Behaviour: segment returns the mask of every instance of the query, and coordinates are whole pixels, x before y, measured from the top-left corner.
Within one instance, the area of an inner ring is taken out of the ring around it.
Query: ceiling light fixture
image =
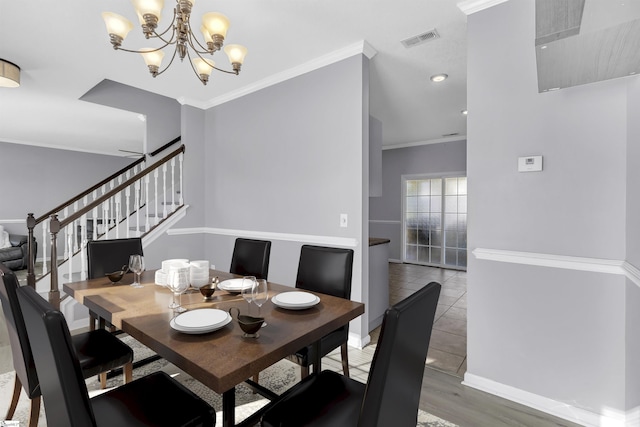
[[[17,65],[5,60],[0,59],[0,87],[4,87],[13,88],[20,86],[20,69]]]
[[[434,75],[431,76],[430,79],[432,82],[441,82],[447,79],[448,77],[448,75],[443,73],[442,74],[438,74]]]
[[[121,47],[122,43],[134,25],[126,18],[111,12],[103,12],[102,16],[105,22],[113,49],[142,54],[152,76],[155,77],[168,69],[177,55],[182,62],[187,56],[192,69],[205,86],[213,69],[226,73],[238,75],[247,52],[246,47],[235,44],[225,45],[224,50],[231,62],[233,71],[217,68],[213,60],[203,57],[203,55],[212,55],[221,49],[229,26],[229,19],[220,13],[210,12],[203,15],[200,30],[203,34],[206,48],[194,35],[190,20],[192,7],[196,0],[176,0],[176,5],[173,12],[173,19],[170,24],[163,32],[159,33],[156,30],[164,5],[164,0],[132,0],[146,39],[157,38],[164,44],[157,48],[144,48],[137,50],[130,50]],[[170,62],[163,70],[159,71],[164,54],[163,49],[170,46],[175,46]]]
[[[461,114],[466,115],[464,116],[468,115],[468,113],[467,109],[463,109],[462,111],[461,109]]]

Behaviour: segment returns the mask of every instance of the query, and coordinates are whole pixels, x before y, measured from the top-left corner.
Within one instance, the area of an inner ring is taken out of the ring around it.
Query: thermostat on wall
[[[542,166],[543,160],[542,156],[529,156],[525,157],[518,157],[518,172],[525,172],[542,171]]]

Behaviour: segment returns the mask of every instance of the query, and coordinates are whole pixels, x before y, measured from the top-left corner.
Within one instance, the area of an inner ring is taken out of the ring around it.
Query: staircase
[[[143,156],[126,167],[69,200],[37,218],[30,212],[27,217],[27,225],[30,246],[35,235],[42,236],[41,252],[43,263],[42,273],[35,277],[33,247],[29,247],[29,262],[27,276],[27,284],[43,294],[47,294],[49,302],[64,313],[71,326],[89,315],[85,310],[78,310],[74,301],[61,295],[61,283],[87,279],[87,263],[86,246],[89,240],[141,237],[145,248],[187,213],[182,195],[184,144],[148,166],[148,156]]]

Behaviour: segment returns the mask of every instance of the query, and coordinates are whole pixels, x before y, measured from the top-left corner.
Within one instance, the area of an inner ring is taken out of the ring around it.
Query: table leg
[[[235,424],[235,388],[231,388],[230,390],[223,392],[223,409],[223,427],[233,427]]]
[[[321,372],[321,363],[320,344],[320,340],[317,341],[313,343],[313,344],[315,356],[313,362],[313,374],[316,374]]]

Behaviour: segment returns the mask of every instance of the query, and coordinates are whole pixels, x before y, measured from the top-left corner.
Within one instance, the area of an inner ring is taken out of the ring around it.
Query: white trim
[[[403,148],[407,148],[426,145],[436,144],[450,142],[462,141],[466,141],[468,135],[458,135],[454,136],[440,138],[428,140],[411,142],[404,143],[383,145],[381,150],[387,150]]]
[[[639,407],[635,408],[626,412],[627,413],[606,408],[600,414],[574,406],[569,403],[554,400],[510,386],[487,379],[467,372],[464,376],[463,385],[474,388],[527,406],[556,416],[584,426],[593,427],[628,427],[637,426]]]
[[[508,1],[509,0],[466,0],[458,3],[457,5],[460,10],[467,15],[471,15],[472,14],[489,8]]]
[[[472,252],[476,259],[536,266],[593,272],[609,274],[623,275],[639,287],[640,287],[640,269],[626,261],[558,255],[549,254],[513,251],[481,248],[476,248]]]
[[[12,219],[0,220],[0,225],[7,224],[22,224],[26,226],[26,218],[22,219]]]
[[[370,223],[390,224],[400,224],[403,223],[399,220],[374,220],[370,219],[369,222]]]
[[[592,258],[588,258],[548,254],[491,249],[477,248],[471,252],[478,259],[537,266],[596,272],[615,274],[624,274],[623,265],[624,261]]]
[[[391,263],[395,263],[402,264],[403,262],[399,259],[394,259],[390,258],[389,261]]]
[[[361,338],[360,336],[354,333],[349,332],[348,337],[347,345],[361,350],[367,345],[370,343],[371,339],[370,335],[366,335],[366,336]]]
[[[289,241],[325,245],[355,248],[359,246],[358,240],[354,238],[349,238],[330,236],[324,236],[284,233],[244,230],[225,229],[206,227],[198,227],[194,228],[190,228],[172,229],[167,231],[168,235],[208,234],[210,234],[240,237],[261,239],[270,240]]]
[[[8,138],[10,139],[4,139],[0,142],[22,145],[44,148],[59,150],[78,152],[93,154],[110,156],[117,157],[125,157],[129,154],[123,153],[116,153],[104,151],[91,150],[82,148],[77,146],[64,146],[33,141],[27,141],[14,139]]]
[[[166,230],[166,234],[170,234],[171,227],[179,221],[186,216],[187,211],[190,205],[185,204],[177,209],[167,220],[162,222],[157,226],[152,229],[149,233],[144,236],[142,240],[143,248],[149,245],[154,241],[163,235]]]
[[[353,56],[359,54],[363,54],[370,59],[376,56],[377,52],[366,40],[361,41],[314,59],[302,64],[275,74],[251,84],[204,102],[184,97],[177,98],[181,105],[190,105],[202,109],[207,109],[233,100],[265,88],[282,82],[332,64]]]

